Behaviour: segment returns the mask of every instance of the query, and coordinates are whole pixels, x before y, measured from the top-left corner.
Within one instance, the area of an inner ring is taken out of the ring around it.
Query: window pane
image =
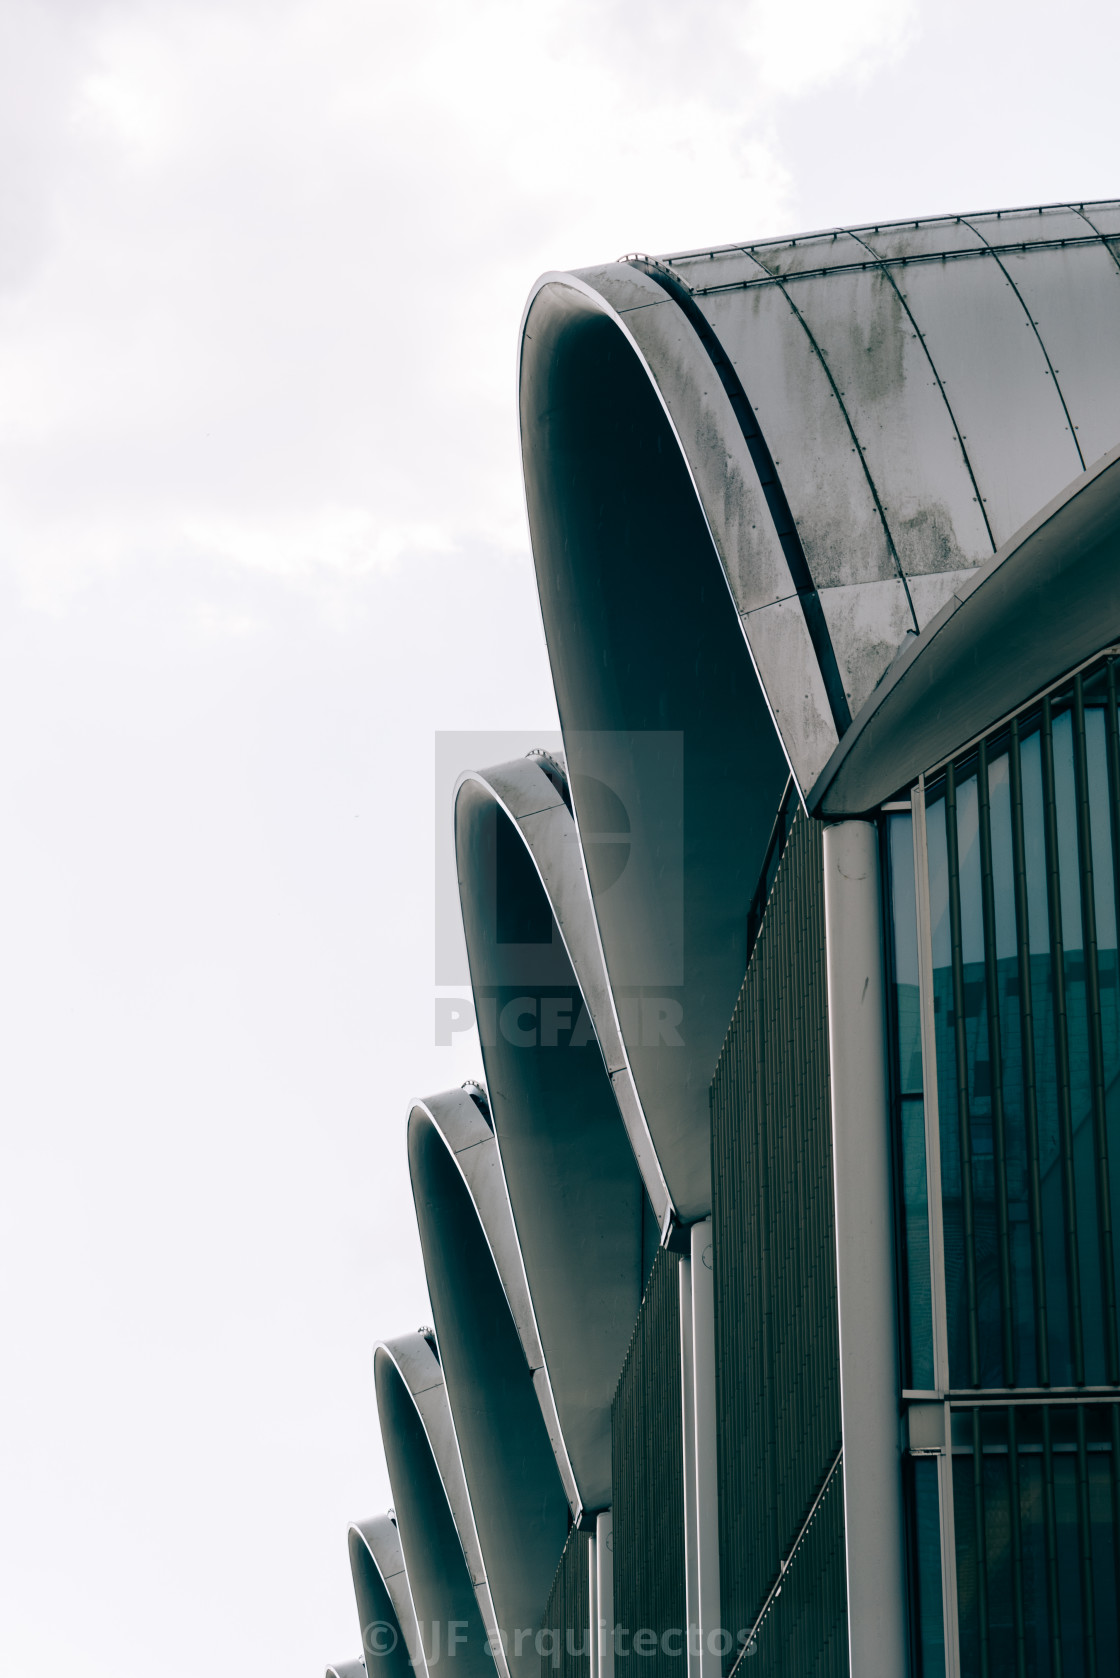
[[[919,1678],[944,1678],[945,1668],[938,1465],[935,1458],[916,1458],[913,1463],[914,1527],[916,1589],[918,1614]]]
[[[1004,753],[990,760],[989,787],[1001,1055],[1001,1081],[1004,1117],[1006,1187],[1012,1288],[1012,1326],[1017,1384],[1037,1385],[1038,1371],[1035,1338],[1034,1272],[1030,1218],[1030,1163],[1022,1049],[1021,985],[1019,971],[1009,757]]]

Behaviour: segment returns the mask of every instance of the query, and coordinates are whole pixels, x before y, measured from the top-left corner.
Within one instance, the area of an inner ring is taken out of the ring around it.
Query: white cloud
[[[539,269],[776,230],[789,215],[790,185],[771,132],[774,92],[804,74],[805,42],[766,8],[714,5],[686,30],[676,9],[653,8],[639,50],[621,50],[633,11],[564,0],[528,7],[505,0],[434,0],[422,7],[301,0],[270,6],[132,2],[94,13],[70,52],[66,97],[56,90],[42,193],[51,201],[50,232],[27,238],[21,281],[0,303],[0,464],[6,487],[1,547],[24,579],[49,571],[52,589],[77,583],[90,567],[197,549],[289,576],[380,563],[393,554],[485,542],[524,547],[512,398],[515,326],[530,282]],[[836,75],[879,48],[868,20],[837,36]]]
[[[765,87],[787,96],[801,96],[841,79],[860,86],[902,57],[915,40],[919,20],[916,0],[854,0],[839,6],[832,0],[755,0],[744,12],[740,39],[743,51],[752,60]]]

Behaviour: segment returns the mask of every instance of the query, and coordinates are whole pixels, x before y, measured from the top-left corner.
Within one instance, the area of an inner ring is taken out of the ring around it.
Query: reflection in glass
[[[909,813],[891,814],[888,829],[888,857],[892,910],[893,991],[895,1030],[895,1102],[904,1220],[902,1234],[906,1288],[909,1366],[904,1385],[916,1389],[933,1389],[935,1382],[933,1359],[927,1177],[922,1072],[916,903],[912,819]]]
[[[1105,667],[1090,680],[1078,681],[950,767],[926,798],[950,1376],[953,1388],[1105,1384],[1118,1379],[1115,1227],[1120,1201],[1120,1003],[1117,947],[1115,774],[1108,758],[1116,735],[1115,683],[1109,712],[1109,671]]]

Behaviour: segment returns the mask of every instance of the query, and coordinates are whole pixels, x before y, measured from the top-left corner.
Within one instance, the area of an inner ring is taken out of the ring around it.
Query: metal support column
[[[600,1678],[600,1652],[601,1646],[599,1634],[600,1613],[598,1587],[599,1582],[598,1541],[598,1521],[589,1536],[587,1555],[588,1569],[588,1596],[589,1678]]]
[[[613,1527],[611,1510],[598,1513],[592,1550],[595,1569],[595,1610],[592,1620],[593,1630],[593,1659],[596,1678],[614,1678],[614,1618],[613,1561]]]
[[[721,1678],[718,1507],[714,1297],[712,1258],[712,1223],[710,1217],[690,1226],[690,1255],[679,1264],[680,1281],[686,1561],[686,1599],[688,1678]]]
[[[833,1155],[839,1323],[850,1671],[859,1678],[896,1678],[907,1669],[905,1554],[899,1443],[899,1396],[891,1206],[892,1199],[878,836],[873,823],[849,820],[824,829],[825,905]]]

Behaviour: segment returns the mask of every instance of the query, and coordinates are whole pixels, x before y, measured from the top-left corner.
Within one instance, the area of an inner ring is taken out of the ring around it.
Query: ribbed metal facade
[[[759,1618],[747,1631],[748,1642],[740,1659],[752,1659],[751,1678],[756,1674],[778,1675],[782,1678],[802,1678],[803,1673],[818,1678],[840,1678],[848,1672],[842,1466],[837,1462],[783,1567]],[[737,1678],[747,1678],[742,1667]]]
[[[724,1625],[734,1632],[754,1626],[840,1449],[841,1433],[829,1089],[821,827],[799,814],[790,829],[712,1086],[713,1224],[719,1438],[721,1595]],[[798,1553],[794,1572],[770,1610],[753,1672],[842,1674],[847,1672],[843,1504],[837,1472]]]
[[[683,1678],[688,1661],[681,1633],[686,1624],[679,1257],[663,1247],[654,1262],[612,1407],[613,1543],[617,1670],[649,1678]],[[637,1637],[643,1636],[636,1653],[630,1653]]]
[[[541,1625],[541,1635],[537,1642],[541,1658],[541,1678],[589,1678],[591,1668],[590,1585],[590,1535],[573,1528],[569,1535],[556,1572]]]

